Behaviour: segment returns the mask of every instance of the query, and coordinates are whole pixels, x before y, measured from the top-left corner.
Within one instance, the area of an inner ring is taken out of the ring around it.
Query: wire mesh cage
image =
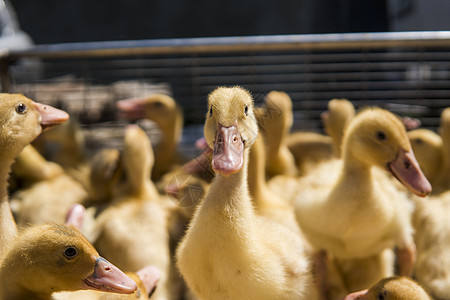
[[[219,85],[239,85],[251,90],[257,105],[270,90],[283,90],[292,97],[294,114],[293,130],[322,131],[320,113],[325,110],[329,100],[333,98],[347,98],[358,108],[370,105],[381,106],[403,116],[418,118],[424,128],[437,129],[441,110],[450,104],[450,32],[392,32],[388,33],[300,35],[178,39],[39,45],[28,50],[5,53],[1,59],[2,83],[3,91],[23,93],[33,99],[63,108],[79,121],[92,140],[99,143],[98,128],[109,128],[112,135],[123,127],[123,121],[117,116],[115,102],[121,99],[156,93],[164,93],[172,95],[183,109],[185,122],[182,144],[185,150],[195,152],[193,148],[194,140],[201,137],[207,94]],[[148,129],[157,136],[157,130],[149,124]]]

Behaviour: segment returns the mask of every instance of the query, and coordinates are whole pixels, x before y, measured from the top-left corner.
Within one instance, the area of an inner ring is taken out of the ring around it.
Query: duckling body
[[[416,199],[416,208],[413,219],[414,227],[416,231],[415,238],[417,249],[417,261],[414,272],[414,278],[419,282],[437,299],[446,299],[450,298],[450,286],[449,279],[450,258],[448,254],[450,247],[450,226],[448,222],[448,215],[450,212],[450,192],[448,191],[438,195],[432,196],[427,199]]]
[[[238,87],[217,89],[209,95],[209,111],[205,125],[205,137],[208,144],[214,151],[212,165],[216,175],[205,197],[197,209],[187,232],[177,251],[177,264],[190,289],[201,299],[316,299],[308,262],[305,258],[301,239],[284,226],[256,214],[247,190],[247,163],[249,147],[253,144],[258,132],[257,124],[253,112],[252,98],[248,92]]]
[[[254,204],[255,210],[257,214],[271,219],[280,224],[284,225],[295,233],[300,235],[300,229],[295,217],[293,205],[289,203],[280,195],[275,193],[267,186],[265,178],[265,153],[264,142],[261,136],[258,136],[255,141],[250,150],[249,159],[249,173],[248,180],[249,192]]]
[[[410,131],[407,133],[411,143],[412,147],[420,166],[428,180],[429,180],[433,187],[433,192],[435,195],[437,186],[436,181],[440,171],[443,165],[443,144],[442,139],[439,135],[432,131],[427,129],[416,129]]]
[[[402,261],[401,274],[410,275],[414,259],[414,245],[412,237],[413,229],[410,222],[413,206],[406,193],[400,192],[391,179],[379,170],[376,166],[389,169],[403,185],[416,194],[423,197],[431,192],[431,186],[421,171],[412,151],[404,127],[397,117],[384,110],[373,108],[364,111],[357,115],[349,126],[344,139],[343,160],[321,165],[306,177],[300,179],[295,202],[297,220],[312,244],[318,249],[325,249],[334,255],[337,260],[361,259],[380,254],[384,250],[395,246],[402,250],[398,255]],[[381,278],[372,278],[368,281],[378,280]]]
[[[286,144],[290,152],[293,154],[298,171],[298,175],[303,176],[308,173],[309,170],[321,163],[336,157],[334,152],[332,140],[329,136],[314,132],[297,131],[290,134],[286,139]]]
[[[122,100],[117,103],[118,108],[126,115],[128,119],[133,120],[145,118],[152,120],[158,125],[162,133],[161,141],[155,148],[155,164],[152,170],[152,178],[155,182],[174,167],[184,160],[177,151],[180,138],[182,133],[183,121],[183,115],[181,109],[172,97],[162,94],[155,94],[150,96],[142,98],[135,98]]]
[[[41,225],[29,228],[20,233],[9,246],[1,257],[0,272],[0,299],[5,300],[12,299],[16,300],[27,299],[52,299],[53,292],[66,291],[72,291],[84,289],[90,289],[120,293],[133,293],[136,289],[136,283],[114,266],[102,258],[94,248],[83,236],[80,232],[71,226],[59,225]]]
[[[126,131],[124,144],[124,170],[126,174],[126,182],[114,197],[111,204],[97,216],[95,228],[98,237],[94,244],[104,256],[125,271],[136,271],[149,264],[156,266],[162,273],[158,288],[151,299],[173,299],[173,289],[170,285],[169,278],[171,271],[171,265],[169,248],[168,221],[168,210],[171,204],[167,199],[159,195],[154,185],[149,178],[150,171],[153,164],[153,159],[150,141],[144,131],[138,127],[130,125]]]
[[[55,178],[64,172],[62,167],[56,163],[48,161],[30,144],[25,147],[16,158],[14,163],[12,166],[11,178],[15,184],[13,191],[29,187],[34,184],[43,180]]]
[[[30,145],[24,149],[19,156],[19,165],[15,165],[15,169],[21,168],[20,172],[28,173],[33,179],[34,183],[27,187],[21,189],[12,195],[10,200],[16,220],[19,225],[34,225],[48,223],[52,223],[63,224],[68,209],[75,203],[82,203],[87,197],[87,193],[82,184],[71,177],[56,163],[47,161]],[[21,156],[27,156],[26,158]]]
[[[72,118],[65,123],[46,131],[33,142],[33,146],[48,160],[56,163],[63,167],[66,173],[82,184],[86,184],[89,171],[88,155],[85,143],[85,137],[79,123]]]
[[[8,205],[7,184],[9,169],[14,159],[24,147],[40,134],[43,129],[62,123],[68,119],[68,114],[53,107],[34,102],[20,94],[0,94],[0,121],[2,125],[0,131],[0,221],[0,299],[4,300],[13,299],[51,299],[53,292],[68,290],[91,289],[123,293],[133,293],[136,289],[136,284],[117,268],[99,256],[97,252],[82,235],[79,231],[69,226],[61,225],[50,225],[34,226],[19,232]]]
[[[268,178],[278,175],[287,175],[294,176],[298,173],[295,162],[294,156],[287,146],[286,140],[293,123],[292,101],[287,93],[279,91],[270,91],[265,98],[265,106],[258,110],[257,116],[260,129],[265,141],[266,149],[266,170]]]
[[[448,191],[450,188],[450,184],[448,178],[450,171],[450,106],[442,111],[441,116],[440,122],[440,126],[439,130],[442,141],[442,164],[434,182],[433,188],[434,188],[433,192],[436,194],[442,193]]]

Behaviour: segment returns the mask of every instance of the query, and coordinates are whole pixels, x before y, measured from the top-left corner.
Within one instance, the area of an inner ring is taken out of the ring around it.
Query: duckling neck
[[[28,283],[26,278],[24,278],[24,271],[20,267],[21,264],[14,261],[20,258],[20,254],[13,250],[12,253],[7,253],[5,258],[3,259],[0,271],[0,300],[29,300],[27,299],[46,300],[51,299],[51,293],[37,293],[32,291],[25,287]],[[19,269],[17,268],[19,265]]]
[[[138,198],[147,200],[151,200],[158,199],[159,194],[155,186],[152,182],[148,180],[144,180],[144,181],[138,183],[129,181],[126,187],[126,194],[133,194],[137,196]]]
[[[267,157],[273,158],[274,157],[279,157],[283,154],[281,154],[282,150],[282,145],[284,145],[284,139],[285,135],[283,134],[279,134],[281,135],[273,135],[273,136],[270,141],[270,142],[267,146]]]
[[[264,196],[267,188],[266,184],[265,171],[265,156],[263,150],[264,145],[262,140],[258,137],[250,151],[248,169],[248,184],[249,192],[255,205],[255,209],[260,207],[264,204],[260,202],[266,198]]]
[[[254,209],[248,192],[247,173],[248,149],[245,150],[244,164],[243,168],[237,173],[227,177],[218,173],[210,187],[208,194],[204,200],[203,207],[205,214],[211,216],[224,215],[226,216],[221,219],[231,221],[234,225],[246,223],[244,222],[236,222],[236,218],[244,220],[250,218],[254,215]]]
[[[11,160],[11,163],[4,165],[0,166],[0,182],[2,183],[0,187],[0,256],[3,254],[6,248],[17,235],[17,227],[11,212],[8,199],[8,180],[10,168],[13,160]]]
[[[182,132],[183,120],[181,112],[177,112],[177,116],[170,123],[169,121],[167,125],[163,126],[160,124],[162,135],[161,140],[155,150],[155,165],[152,172],[154,179],[157,179],[164,174],[163,173],[167,171],[169,166],[173,163],[174,158]]]
[[[343,164],[341,173],[337,184],[335,189],[342,189],[342,191],[353,191],[358,190],[358,193],[364,193],[364,195],[368,195],[372,194],[373,190],[372,166],[365,163],[361,161],[350,155],[346,155],[343,160]],[[364,197],[364,199],[369,199],[372,197]]]
[[[445,170],[450,170],[450,141],[445,141],[442,143],[443,149],[442,151],[443,155],[443,168],[447,169]]]
[[[10,281],[9,279],[7,283],[6,282],[5,284],[2,279],[1,286],[2,290],[0,293],[0,300],[27,300],[31,299],[40,300],[48,300],[52,299],[50,294],[37,294],[25,289],[24,289],[16,283]]]

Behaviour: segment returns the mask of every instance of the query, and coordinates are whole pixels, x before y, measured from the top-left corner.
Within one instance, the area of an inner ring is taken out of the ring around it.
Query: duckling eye
[[[64,252],[64,256],[69,259],[71,259],[78,255],[78,253],[77,249],[71,246],[69,247],[67,247]]]
[[[377,300],[385,300],[387,298],[387,294],[386,290],[384,290],[380,291],[377,295]]]
[[[154,106],[157,108],[159,108],[163,106],[163,103],[159,101],[155,101],[157,102],[154,102]]]
[[[378,131],[376,134],[376,138],[381,141],[386,140],[387,136],[386,135],[383,131]]]
[[[244,112],[247,117],[248,115],[248,105],[245,105],[245,107]]]
[[[24,114],[27,110],[27,106],[25,104],[21,103],[19,103],[16,107],[15,109],[17,113],[22,114]]]
[[[209,114],[210,118],[212,116],[213,112],[212,106],[211,108],[210,106]]]

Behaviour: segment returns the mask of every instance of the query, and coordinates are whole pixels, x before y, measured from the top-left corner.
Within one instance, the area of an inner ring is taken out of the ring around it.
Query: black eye
[[[67,247],[64,252],[64,256],[69,259],[71,259],[78,255],[78,252],[76,248],[72,246],[68,247]]]
[[[209,111],[209,116],[212,116],[213,112],[212,106]]]
[[[383,131],[378,131],[376,134],[376,138],[379,140],[386,140],[387,136],[386,135]]]
[[[415,140],[416,144],[423,144],[424,143],[422,139],[420,138],[419,138]]]
[[[154,102],[154,106],[157,108],[163,107],[163,103],[159,101],[155,101],[157,102]]]
[[[24,114],[27,110],[27,106],[25,104],[21,103],[19,103],[16,107],[15,109],[17,113],[22,114]]]
[[[248,113],[248,107],[246,104],[244,111],[244,112],[247,117]]]
[[[385,300],[387,296],[387,294],[385,290],[380,291],[377,295],[377,300]]]

